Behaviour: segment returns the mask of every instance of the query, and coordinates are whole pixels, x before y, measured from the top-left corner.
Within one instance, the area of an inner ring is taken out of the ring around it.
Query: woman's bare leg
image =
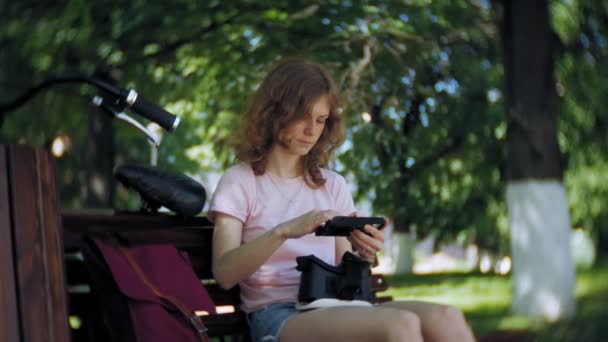
[[[466,342],[475,340],[474,336],[463,315],[459,309],[445,305],[426,302],[414,301],[395,301],[381,304],[383,307],[387,307],[399,309],[414,313],[420,318],[422,333],[425,342],[456,341]]]
[[[314,342],[331,341],[370,341],[374,342],[381,341],[400,341],[423,342],[419,318],[413,313],[406,310],[387,307],[336,307],[299,313],[287,321],[280,335],[280,342],[293,342],[310,341]]]

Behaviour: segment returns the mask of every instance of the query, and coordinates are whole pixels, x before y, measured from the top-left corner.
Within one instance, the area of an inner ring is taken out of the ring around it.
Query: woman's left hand
[[[360,257],[372,263],[375,261],[376,253],[382,249],[384,242],[384,233],[380,230],[370,225],[365,225],[364,227],[365,233],[355,228],[350,234],[348,238],[355,250],[358,251]]]

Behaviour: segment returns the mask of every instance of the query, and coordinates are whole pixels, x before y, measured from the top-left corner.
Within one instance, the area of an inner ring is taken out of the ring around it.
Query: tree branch
[[[290,15],[289,16],[289,20],[299,20],[307,18],[312,16],[317,13],[320,7],[318,4],[312,4],[305,8]]]
[[[194,34],[188,37],[182,38],[175,41],[167,44],[160,48],[159,50],[152,54],[140,56],[140,57],[135,59],[131,59],[130,63],[134,62],[136,64],[144,60],[158,58],[171,53],[175,51],[181,47],[185,45],[196,41],[206,34],[210,33],[220,28],[224,25],[228,24],[238,17],[238,14],[236,14],[223,21],[219,22],[213,22],[209,25],[203,28]]]
[[[441,149],[421,160],[416,163],[414,168],[409,169],[412,175],[419,173],[423,169],[433,164],[438,160],[444,158],[452,153],[462,146],[465,140],[463,135],[454,137],[449,145],[445,146]]]

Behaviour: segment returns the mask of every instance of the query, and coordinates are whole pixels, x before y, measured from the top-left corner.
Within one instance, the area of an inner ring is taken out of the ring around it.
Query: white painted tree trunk
[[[574,291],[575,275],[570,242],[571,227],[566,193],[562,184],[556,180],[539,181],[531,180],[528,181],[512,181],[507,183],[507,199],[512,245],[513,271],[513,291],[512,312],[542,317],[550,321],[570,316],[574,313],[575,308]]]
[[[415,245],[415,239],[410,232],[401,232],[395,231],[392,235],[392,241],[395,245],[394,248],[395,274],[408,274],[412,273],[413,264],[413,260]]]

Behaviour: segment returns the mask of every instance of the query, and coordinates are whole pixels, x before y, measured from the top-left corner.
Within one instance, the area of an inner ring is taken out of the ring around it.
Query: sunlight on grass
[[[578,271],[577,274],[576,290],[575,291],[577,298],[590,295],[590,294],[608,290],[608,265],[603,265],[603,267],[596,267],[590,270]]]
[[[502,310],[509,307],[511,299],[511,281],[509,277],[456,274],[450,275],[417,276],[399,276],[388,280],[392,287],[385,293],[397,299],[408,300],[420,300],[437,302],[456,306],[465,311],[486,310]],[[415,284],[409,280],[413,277],[418,278]],[[426,284],[419,281],[427,280]]]
[[[585,341],[608,340],[608,333],[604,333],[603,327],[608,319],[608,313],[604,303],[608,302],[608,262],[603,262],[591,269],[578,271],[575,294],[577,299],[577,313],[575,317],[552,324],[546,323],[541,320],[521,315],[510,314],[511,294],[511,278],[507,276],[471,274],[398,275],[386,277],[391,287],[381,295],[390,295],[397,300],[420,300],[448,304],[460,308],[465,314],[477,336],[482,336],[497,330],[524,330],[534,332],[540,341]]]

